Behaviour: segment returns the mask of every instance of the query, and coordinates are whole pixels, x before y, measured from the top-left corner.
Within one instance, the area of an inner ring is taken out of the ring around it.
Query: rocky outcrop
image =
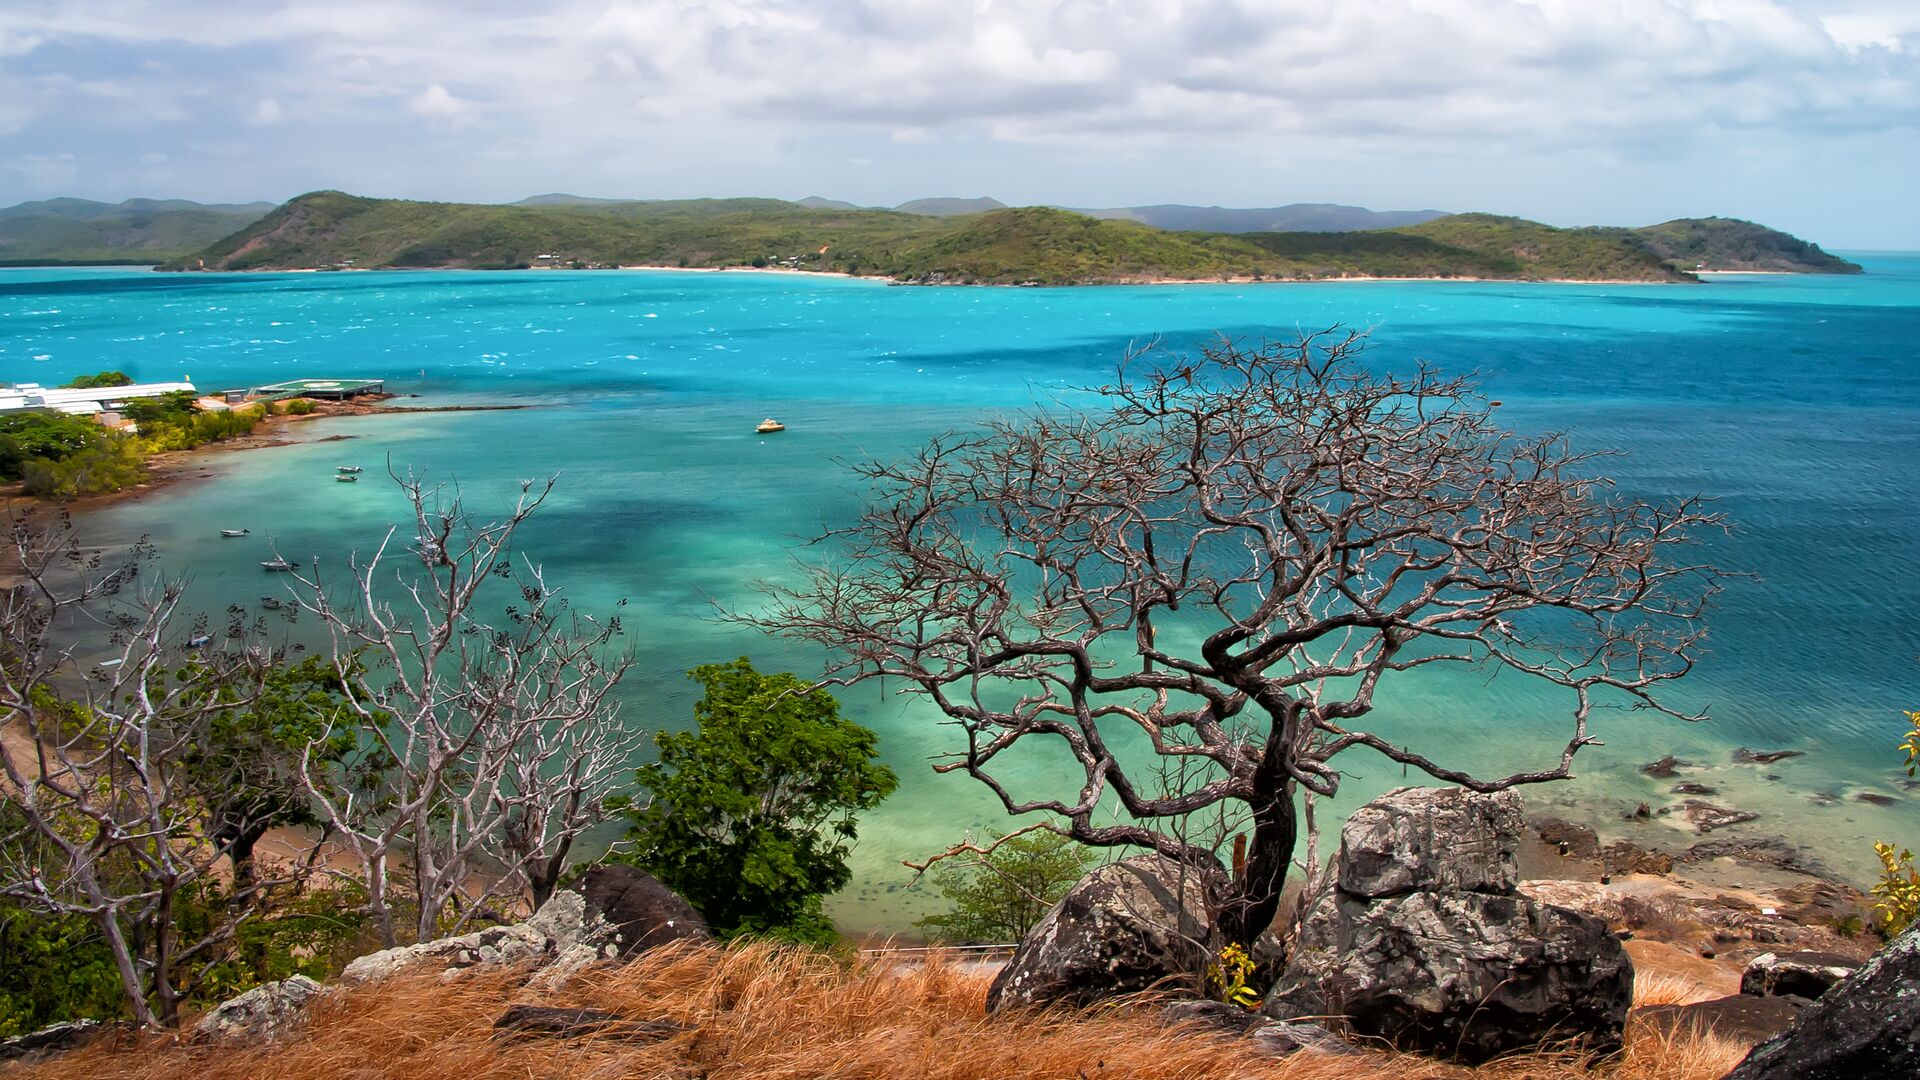
[[[1740,987],[1742,993],[1763,996],[1795,996],[1811,1000],[1819,997],[1858,968],[1859,963],[1843,955],[1821,952],[1796,952],[1780,954],[1770,952],[1751,959],[1742,975]]]
[[[1633,1011],[1634,1019],[1664,1033],[1701,1035],[1710,1034],[1732,1042],[1754,1044],[1788,1030],[1807,1003],[1801,998],[1760,996],[1742,993],[1690,1004],[1650,1006]]]
[[[1849,976],[1832,987],[1802,1013],[1788,1031],[1758,1046],[1724,1080],[1907,1080],[1920,1074],[1920,924],[1916,924]]]
[[[195,1039],[220,1042],[230,1041],[253,1042],[271,1041],[290,1033],[304,1023],[308,1003],[325,991],[320,983],[304,975],[296,975],[288,979],[262,985],[220,1004],[203,1016],[194,1029]]]
[[[1084,1005],[1123,994],[1185,982],[1195,984],[1215,950],[1213,919],[1225,878],[1217,869],[1200,869],[1157,855],[1143,855],[1098,868],[1074,885],[1028,934],[989,988],[987,1004],[990,1011],[1057,1004]]]
[[[1519,796],[1509,792],[1486,796],[1458,789],[1398,789],[1358,810],[1344,829],[1332,887],[1309,907],[1285,970],[1263,1008],[1272,1019],[1338,1016],[1355,1032],[1475,1061],[1556,1038],[1582,1037],[1602,1053],[1618,1047],[1632,991],[1632,962],[1602,920],[1535,901],[1517,893],[1517,855],[1523,826]]]
[[[30,1033],[0,1040],[0,1062],[34,1062],[109,1038],[117,1038],[132,1033],[135,1029],[131,1023],[121,1021],[105,1022],[87,1019],[49,1025]]]
[[[357,958],[347,965],[340,978],[349,985],[377,982],[403,972],[438,969],[448,973],[479,966],[523,966],[537,969],[547,981],[558,981],[584,965],[617,955],[610,928],[601,918],[590,916],[584,899],[579,892],[560,891],[527,920],[517,924],[490,927],[468,934],[384,950]]]
[[[615,864],[594,867],[585,873],[576,888],[584,899],[589,920],[597,920],[608,928],[609,938],[620,957],[627,958],[674,940],[710,941],[713,937],[705,920],[688,902],[650,874],[635,867]]]
[[[646,1042],[666,1039],[690,1030],[686,1025],[667,1020],[633,1020],[616,1013],[598,1009],[553,1007],[516,1003],[494,1022],[494,1028],[501,1036],[527,1038],[579,1038],[591,1036],[598,1038],[632,1042]]]

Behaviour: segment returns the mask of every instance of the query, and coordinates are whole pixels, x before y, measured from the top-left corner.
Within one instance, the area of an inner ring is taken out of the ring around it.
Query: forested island
[[[98,237],[119,229],[120,261],[141,261],[184,235],[222,223],[233,230],[196,251],[161,261],[165,270],[248,270],[454,268],[752,267],[853,274],[921,284],[1064,284],[1384,278],[1686,282],[1699,270],[1760,270],[1833,273],[1860,269],[1788,234],[1728,218],[1687,219],[1641,229],[1557,228],[1515,217],[1463,213],[1393,228],[1328,232],[1214,232],[1173,230],[1042,206],[935,214],[758,199],[643,201],[545,201],[492,205],[373,199],[324,190],[300,196],[244,225],[247,208],[141,210],[170,239],[136,235],[127,209],[87,203],[88,220],[49,225],[59,207],[44,203],[33,215],[0,212],[0,256],[31,251],[39,262],[111,262],[116,254],[93,239],[75,239],[70,259],[58,258],[60,235]],[[29,250],[7,234],[34,222],[39,240]]]

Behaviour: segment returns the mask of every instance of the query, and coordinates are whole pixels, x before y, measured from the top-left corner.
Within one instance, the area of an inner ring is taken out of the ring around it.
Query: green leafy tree
[[[129,385],[134,382],[133,378],[122,371],[102,371],[96,374],[79,376],[65,384],[65,388],[78,389],[109,388]]]
[[[698,731],[656,735],[660,759],[637,770],[637,780],[652,795],[647,805],[631,807],[633,859],[693,903],[722,937],[757,933],[825,944],[835,935],[820,907],[822,899],[851,880],[847,860],[856,836],[855,814],[879,804],[898,785],[894,772],[876,761],[876,734],[840,717],[837,700],[791,674],[761,674],[743,657],[731,663],[700,666],[689,673],[706,691],[695,707]]]
[[[1000,838],[969,863],[944,862],[933,876],[935,887],[954,905],[950,912],[922,919],[917,923],[942,939],[958,943],[1000,943],[1020,940],[1089,868],[1095,858],[1087,848],[1055,832],[1037,831]]]
[[[1874,843],[1874,849],[1882,864],[1882,876],[1870,891],[1876,899],[1874,912],[1881,931],[1889,938],[1897,935],[1920,918],[1920,870],[1913,862],[1912,852],[1886,843]],[[1920,772],[1920,712],[1908,712],[1904,714],[1910,727],[1900,747],[1906,756],[1905,768],[1910,778]]]
[[[127,400],[121,410],[123,416],[143,427],[154,424],[175,424],[183,422],[192,416],[195,410],[195,395],[190,391],[176,391],[152,397]]]

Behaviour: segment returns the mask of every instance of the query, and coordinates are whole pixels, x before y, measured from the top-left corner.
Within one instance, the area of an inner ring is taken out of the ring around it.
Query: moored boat
[[[266,610],[280,610],[284,604],[280,598],[272,596],[262,596],[259,601],[260,607]]]
[[[336,472],[343,474],[358,474],[363,471],[362,467],[356,466],[338,466]]]
[[[785,425],[772,418],[767,418],[755,427],[756,432],[762,434],[779,432],[785,430]]]
[[[339,473],[334,478],[336,482],[347,483],[355,483],[358,479],[357,475],[345,473]]]
[[[243,529],[224,529],[220,530],[221,536],[225,538],[234,538],[243,537],[249,535],[249,529],[241,528]]]
[[[297,565],[280,557],[275,559],[261,562],[261,566],[264,570],[276,572],[287,572],[295,569]]]

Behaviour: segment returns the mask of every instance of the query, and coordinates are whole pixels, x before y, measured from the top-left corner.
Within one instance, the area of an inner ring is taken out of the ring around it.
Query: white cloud
[[[408,109],[416,115],[439,118],[455,118],[466,114],[471,108],[471,103],[456,96],[439,83],[435,83],[408,100]]]
[[[271,126],[281,123],[285,118],[285,110],[275,98],[268,97],[258,100],[252,112],[250,122],[256,126]]]

